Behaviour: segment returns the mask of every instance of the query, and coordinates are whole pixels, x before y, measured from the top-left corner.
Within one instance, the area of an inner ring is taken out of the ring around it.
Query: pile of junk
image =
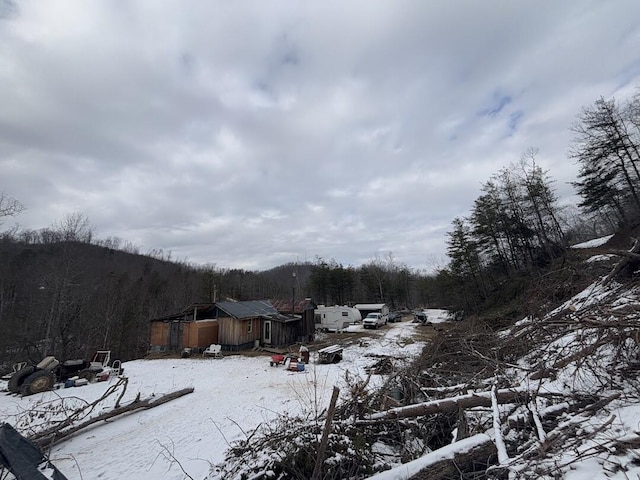
[[[8,391],[25,396],[51,390],[55,388],[81,386],[97,381],[106,381],[112,376],[120,376],[124,373],[120,360],[114,360],[111,364],[111,350],[99,350],[90,361],[81,359],[67,360],[63,362],[58,361],[54,356],[48,356],[35,365],[28,365],[25,361],[15,365],[12,372],[1,378],[8,381]]]
[[[284,365],[287,371],[305,371],[305,364],[309,364],[310,354],[308,348],[303,345],[300,348],[297,354],[293,353],[279,354],[275,354],[270,357],[270,366]]]

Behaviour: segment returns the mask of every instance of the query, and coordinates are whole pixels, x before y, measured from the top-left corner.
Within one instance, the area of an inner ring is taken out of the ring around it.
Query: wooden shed
[[[271,300],[271,304],[275,307],[278,312],[285,315],[300,317],[300,321],[297,325],[297,330],[295,334],[295,341],[304,343],[314,340],[315,328],[315,317],[314,313],[317,306],[310,298],[300,299],[301,300],[285,299]]]
[[[293,315],[286,315],[279,313],[269,301],[223,301],[216,304],[216,315],[219,325],[219,342],[224,350],[238,351],[253,348],[257,346],[263,346],[284,347],[296,343],[302,317]]]
[[[163,317],[151,320],[150,335],[150,351],[172,351],[179,352],[186,348],[197,351],[201,351],[210,345],[218,342],[219,328],[218,322],[215,318],[215,304],[192,304],[181,312]]]

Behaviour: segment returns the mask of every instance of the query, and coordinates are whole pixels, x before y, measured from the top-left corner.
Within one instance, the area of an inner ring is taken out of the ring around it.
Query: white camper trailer
[[[315,324],[316,330],[337,332],[345,329],[351,324],[361,321],[361,316],[359,311],[355,308],[344,306],[329,306],[319,305],[315,310]]]

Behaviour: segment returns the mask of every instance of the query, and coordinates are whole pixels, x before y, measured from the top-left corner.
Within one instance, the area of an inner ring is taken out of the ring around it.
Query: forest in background
[[[158,251],[141,254],[135,246],[113,238],[104,240],[95,237],[90,222],[82,213],[69,214],[51,227],[35,231],[5,231],[0,240],[0,360],[9,363],[18,359],[29,358],[35,361],[50,353],[62,358],[86,358],[98,349],[111,349],[117,357],[125,360],[143,357],[148,351],[149,320],[181,311],[192,303],[206,303],[224,299],[237,300],[311,298],[318,304],[353,304],[359,302],[387,302],[395,308],[406,308],[433,303],[437,293],[429,287],[429,277],[397,264],[391,255],[360,267],[344,267],[336,262],[317,258],[314,263],[288,264],[261,272],[198,265],[172,260],[169,253]],[[5,196],[2,200],[6,206],[12,199]]]
[[[466,311],[466,315],[508,321],[526,313],[533,288],[539,298],[569,294],[576,274],[566,262],[568,245],[636,225],[640,216],[640,93],[623,103],[602,98],[582,110],[572,128],[576,135],[569,158],[579,164],[579,174],[574,186],[582,201],[576,206],[559,206],[551,176],[536,163],[536,149],[531,149],[517,162],[497,172],[485,184],[468,217],[454,219],[447,240],[450,263],[431,274],[414,270],[395,260],[391,252],[360,266],[345,266],[334,259],[316,258],[314,262],[284,265],[261,273],[172,260],[170,252],[155,250],[142,255],[136,246],[117,238],[97,239],[88,218],[81,213],[71,213],[51,226],[38,230],[11,229],[0,233],[0,363],[26,359],[37,360],[50,353],[62,358],[87,357],[96,349],[109,348],[123,361],[147,354],[150,319],[180,311],[189,304],[229,298],[234,300],[311,298],[318,304],[351,304],[361,302],[387,302],[392,308],[439,307]],[[22,203],[0,192],[0,221],[20,214]],[[553,271],[558,282],[545,281]]]

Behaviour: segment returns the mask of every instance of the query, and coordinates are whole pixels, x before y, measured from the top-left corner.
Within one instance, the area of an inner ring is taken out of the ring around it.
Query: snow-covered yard
[[[457,334],[473,327],[453,321],[427,349],[440,355],[422,366],[436,382],[422,387],[423,401],[393,407],[377,406],[364,417],[352,417],[333,426],[358,430],[383,425],[370,449],[383,459],[389,433],[398,429],[383,427],[403,419],[405,426],[417,425],[413,418],[463,410],[468,435],[453,441],[455,430],[444,436],[444,445],[426,448],[421,442],[413,460],[403,464],[391,453],[378,467],[391,468],[377,474],[374,478],[403,480],[422,470],[454,465],[457,469],[470,451],[482,451],[482,460],[495,457],[488,469],[512,478],[621,479],[640,478],[638,382],[640,367],[637,327],[640,287],[599,280],[542,317],[527,317],[491,338],[471,331],[464,341],[473,347],[465,351]],[[317,365],[313,345],[311,361],[304,372],[291,372],[281,367],[269,367],[269,355],[228,355],[221,359],[203,358],[132,361],[124,364],[128,385],[123,403],[132,402],[138,393],[142,399],[155,398],[192,386],[194,392],[155,408],[141,411],[84,430],[50,450],[51,461],[71,480],[91,478],[107,479],[220,479],[260,473],[256,478],[271,478],[271,457],[249,441],[243,444],[241,456],[225,458],[230,443],[247,438],[255,428],[288,412],[300,418],[303,411],[320,412],[327,408],[334,385],[341,388],[341,397],[350,400],[345,376],[365,378],[367,369],[386,355],[399,368],[422,352],[425,327],[407,320],[371,332],[355,324],[342,334],[330,335],[325,339],[344,342],[344,359],[337,364]],[[110,381],[23,397],[0,395],[0,422],[9,422],[26,436],[43,427],[63,399],[68,408],[97,400],[119,380],[113,377]],[[471,380],[449,386],[452,365],[464,372],[464,360],[485,360],[492,368],[484,371],[485,378],[468,371]],[[308,447],[313,441],[299,439],[310,430],[303,419],[287,424],[287,432]],[[445,310],[424,310],[431,323],[450,318]],[[117,395],[112,395],[93,412],[93,416],[114,407]],[[386,376],[373,374],[368,389],[383,385]],[[496,363],[486,352],[509,361]],[[224,467],[213,473],[211,467],[224,461]],[[411,443],[419,438],[408,435],[402,441]],[[283,447],[277,443],[273,446],[278,453]],[[453,340],[448,351],[445,339]],[[490,342],[483,351],[482,341]],[[281,458],[291,462],[288,453]]]
[[[361,337],[362,343],[345,347],[343,360],[337,364],[323,365],[315,363],[312,349],[311,363],[304,372],[290,372],[281,367],[270,367],[268,355],[260,356],[228,355],[221,359],[204,358],[141,360],[124,363],[125,373],[129,380],[123,404],[132,401],[139,393],[142,398],[155,397],[188,387],[194,387],[194,392],[159,407],[134,413],[83,431],[52,449],[50,456],[54,464],[71,480],[93,478],[107,480],[163,478],[176,480],[187,478],[180,468],[196,480],[207,477],[211,465],[222,461],[229,443],[244,436],[259,424],[282,413],[312,408],[317,403],[323,409],[328,405],[333,386],[343,387],[346,370],[352,375],[364,375],[364,369],[378,360],[368,355],[388,355],[400,362],[418,356],[423,344],[412,339],[417,324],[402,321]],[[113,378],[108,382],[100,382],[77,388],[62,389],[22,398],[5,394],[0,395],[0,422],[9,422],[26,435],[42,423],[41,417],[25,413],[41,411],[51,402],[58,402],[62,397],[78,404],[95,401],[117,380]],[[103,409],[113,408],[117,394],[104,401]],[[360,331],[362,326],[352,326],[349,331]]]

